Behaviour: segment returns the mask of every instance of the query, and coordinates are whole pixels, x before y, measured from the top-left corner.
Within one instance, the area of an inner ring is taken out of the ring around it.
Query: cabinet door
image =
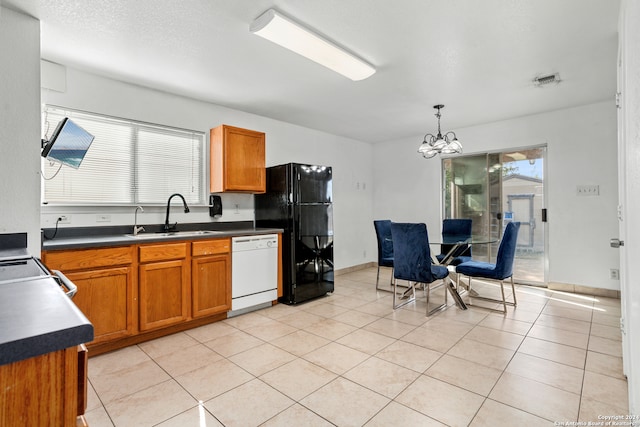
[[[121,267],[98,269],[90,271],[66,273],[67,277],[78,286],[78,291],[73,301],[92,323],[94,327],[94,339],[90,344],[94,344],[134,334],[135,330],[135,307],[133,293],[133,268],[128,267]]]
[[[219,255],[198,257],[192,259],[192,303],[193,305],[192,314],[194,318],[201,317],[214,314],[228,312],[231,308],[231,269],[230,256],[228,255]]]
[[[186,321],[188,317],[189,267],[188,260],[179,260],[141,264],[139,270],[140,330],[145,331],[172,325]]]
[[[210,188],[211,192],[233,191],[255,193],[264,193],[266,188],[265,151],[265,133],[223,125],[211,130],[210,140],[211,144],[211,177]]]

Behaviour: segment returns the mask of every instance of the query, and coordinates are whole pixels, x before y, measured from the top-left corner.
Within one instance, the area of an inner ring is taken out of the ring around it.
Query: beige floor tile
[[[375,356],[379,358],[396,364],[415,371],[419,373],[422,373],[440,358],[444,354],[421,346],[402,341],[396,341],[376,354]]]
[[[169,380],[170,376],[164,371],[152,360],[148,360],[136,365],[126,367],[122,369],[105,374],[91,375],[91,382],[103,404],[107,403],[163,382]],[[91,372],[91,366],[88,371]]]
[[[172,417],[176,414],[183,412],[192,407],[196,406],[197,401],[172,379],[106,404],[106,410],[116,426],[153,426]]]
[[[352,310],[334,317],[334,320],[359,328],[380,319],[380,317],[373,315],[353,310]]]
[[[597,423],[603,421],[602,416],[624,415],[628,413],[626,402],[619,406],[614,404],[601,402],[583,397],[581,400],[580,411],[578,420],[588,424],[591,420],[594,424],[591,425],[599,425]],[[619,420],[623,422],[627,420]]]
[[[196,328],[185,331],[184,333],[198,341],[203,343],[217,338],[219,337],[228,335],[237,331],[237,329],[225,323],[226,321],[222,322],[217,322],[206,325]],[[262,316],[259,317],[263,318]]]
[[[88,372],[89,378],[110,373],[116,371],[122,370],[135,365],[152,360],[148,355],[141,350],[138,346],[134,345],[115,351],[90,358],[88,364],[89,369]]]
[[[270,343],[297,356],[301,356],[319,348],[329,343],[329,340],[302,330],[300,330],[272,341]]]
[[[89,379],[87,382],[87,402],[86,411],[90,411],[94,409],[98,408],[102,406],[102,402],[101,402]]]
[[[333,342],[325,346],[311,352],[303,356],[304,359],[340,375],[369,358],[370,355],[337,343]]]
[[[619,327],[620,323],[620,316],[619,312],[613,313],[609,311],[601,312],[596,311],[593,315],[593,323],[595,323],[613,327]]]
[[[222,356],[212,350],[203,344],[198,344],[186,347],[180,350],[176,350],[171,353],[159,356],[154,359],[156,363],[170,375],[174,377],[199,368],[215,362],[221,360]]]
[[[362,312],[378,316],[383,317],[390,315],[394,311],[390,297],[388,298],[384,298],[381,300],[373,302],[357,307],[356,310]],[[383,295],[386,297],[388,295]]]
[[[365,361],[352,369],[342,376],[356,383],[374,391],[387,397],[393,399],[419,376],[419,373],[402,367],[387,361],[373,357]]]
[[[598,337],[621,341],[622,337],[620,327],[609,326],[596,323],[591,324],[591,330],[590,335]]]
[[[458,334],[449,334],[445,332],[442,332],[434,328],[425,328],[425,326],[421,326],[406,335],[399,340],[421,346],[441,353],[445,353],[459,341],[462,335]]]
[[[490,394],[489,398],[551,421],[577,420],[580,395],[572,393],[532,380],[509,373],[504,373]]]
[[[200,343],[190,336],[183,332],[173,334],[139,344],[138,345],[142,350],[152,358],[156,358],[171,353],[175,351],[185,349],[183,348],[196,345]]]
[[[424,313],[411,310],[398,309],[393,311],[393,312],[385,317],[383,318],[404,323],[415,326],[420,326],[424,324],[428,319]]]
[[[445,425],[419,412],[399,404],[395,402],[391,402],[365,425],[367,427],[389,427],[393,426],[438,427],[446,427]]]
[[[332,318],[336,316],[344,313],[348,311],[348,308],[341,307],[334,304],[327,303],[317,305],[304,307],[303,310],[310,313],[327,318]]]
[[[542,314],[543,314],[561,317],[570,319],[590,322],[592,317],[592,311],[587,309],[579,308],[575,308],[569,305],[562,306],[556,305],[548,305],[543,309]]]
[[[622,358],[592,351],[588,351],[586,361],[585,370],[605,375],[624,380],[625,378],[623,371],[623,363]]]
[[[334,425],[303,406],[299,404],[295,404],[264,423],[260,427],[290,427],[294,426],[317,427],[333,427]]]
[[[293,405],[295,402],[258,379],[255,379],[204,403],[205,407],[225,426],[230,427],[237,426],[241,427],[250,426],[257,426]]]
[[[504,372],[506,372],[517,375],[577,394],[581,393],[584,370],[572,367],[562,364],[522,353],[516,353]]]
[[[462,337],[467,333],[474,328],[474,325],[467,322],[460,322],[456,320],[449,319],[443,318],[439,316],[435,316],[423,325],[423,328],[438,330],[438,331],[455,336]]]
[[[266,343],[230,357],[229,360],[254,375],[259,376],[276,368],[296,358],[296,356],[268,343]]]
[[[352,332],[358,328],[332,319],[326,318],[303,329],[306,331],[330,340],[336,340]]]
[[[355,297],[345,296],[341,296],[333,295],[332,301],[330,303],[335,305],[341,307],[349,309],[353,309],[363,305],[367,303],[367,302],[359,298]]]
[[[585,372],[582,396],[585,398],[612,405],[619,406],[627,410],[624,412],[628,414],[628,397],[627,392],[628,388],[627,381],[620,379],[588,371]]]
[[[481,365],[496,369],[503,370],[514,355],[514,350],[506,349],[465,338],[463,338],[447,352],[448,355],[457,357],[461,359],[468,360]]]
[[[303,398],[336,378],[336,374],[308,361],[301,359],[296,359],[261,376],[260,379],[289,397],[297,401]]]
[[[526,337],[517,352],[528,354],[567,365],[582,369],[584,368],[586,357],[586,349],[582,349],[535,338]]]
[[[477,326],[469,332],[465,337],[465,339],[469,339],[480,342],[489,343],[495,346],[512,350],[516,350],[525,338],[521,335],[481,326]]]
[[[622,357],[622,341],[608,339],[595,336],[591,336],[589,340],[588,346],[588,350],[601,353],[606,354],[617,357]]]
[[[485,399],[482,396],[436,379],[423,375],[412,384],[396,398],[397,402],[416,410],[440,422],[452,427],[467,426]]]
[[[157,427],[197,427],[201,426],[212,427],[225,427],[205,409],[203,404],[197,404],[199,405],[179,414],[157,425]]]
[[[515,307],[509,307],[507,314],[503,317],[510,319],[531,323],[533,323],[539,318],[540,314],[544,307],[544,305],[533,304],[525,302],[518,301],[518,305],[514,308]]]
[[[229,357],[255,347],[261,345],[265,342],[240,330],[237,330],[230,334],[210,340],[205,342],[204,345],[225,357]]]
[[[396,339],[400,338],[416,328],[417,326],[385,318],[383,318],[376,321],[365,326],[364,329],[369,331],[378,333]]]
[[[532,323],[508,318],[497,314],[489,314],[484,320],[479,323],[480,326],[501,330],[521,335],[526,335],[532,327]]]
[[[541,314],[535,324],[542,326],[555,328],[583,334],[589,334],[591,327],[591,322],[579,320],[569,319],[551,315]]]
[[[469,426],[470,427],[485,427],[508,426],[553,426],[552,422],[528,413],[487,398]]]
[[[206,401],[253,379],[253,376],[233,363],[223,358],[222,360],[179,376],[175,377],[176,381],[198,400]]]
[[[276,321],[272,320],[264,324],[246,328],[243,331],[249,334],[265,341],[273,340],[297,331],[298,329],[292,326]]]
[[[388,404],[390,400],[368,389],[343,378],[338,378],[302,400],[301,404],[334,424],[340,426],[361,426]]]
[[[358,329],[337,340],[336,342],[365,353],[372,355],[378,352],[396,341],[396,340],[387,336],[383,335],[363,329]]]
[[[114,425],[106,411],[102,405],[85,413],[85,419],[89,426],[94,427],[114,427]]]
[[[259,310],[257,313],[261,315],[272,319],[277,320],[285,316],[293,314],[300,310],[298,306],[293,306],[285,304],[277,304],[270,307]]]
[[[299,310],[294,313],[289,314],[279,318],[278,321],[297,328],[302,329],[315,323],[323,319],[323,317],[307,312],[303,310]]]
[[[586,349],[589,341],[589,335],[580,333],[572,332],[560,329],[537,325],[534,325],[531,329],[528,335],[530,337],[549,341],[571,346],[574,347]]]
[[[257,312],[250,312],[238,316],[230,317],[221,323],[243,330],[247,328],[264,324],[266,318]]]
[[[450,319],[475,325],[479,323],[483,320],[489,315],[489,311],[480,308],[470,307],[466,310],[461,310],[455,306],[452,306],[436,315],[437,317],[443,319]]]
[[[429,376],[478,394],[483,396],[487,396],[499,378],[503,371],[478,364],[473,362],[448,355],[445,355],[426,370],[425,375]]]

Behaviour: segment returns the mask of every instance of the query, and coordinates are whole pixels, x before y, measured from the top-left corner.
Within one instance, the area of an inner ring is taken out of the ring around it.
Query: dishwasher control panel
[[[232,251],[240,251],[264,249],[274,248],[278,248],[278,239],[276,234],[269,234],[267,235],[259,235],[235,237],[232,238]]]

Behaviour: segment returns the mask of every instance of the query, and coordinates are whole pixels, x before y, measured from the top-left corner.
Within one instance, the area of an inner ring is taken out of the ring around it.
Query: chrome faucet
[[[177,222],[172,225],[169,224],[169,219],[170,207],[171,199],[175,196],[177,196],[181,198],[184,206],[184,212],[187,213],[189,212],[189,208],[186,202],[186,201],[182,195],[178,193],[173,193],[169,198],[167,203],[166,216],[165,223],[163,228],[164,232],[168,232],[176,229]]]
[[[140,232],[145,230],[143,226],[138,227],[137,224],[137,214],[139,210],[142,212],[144,212],[144,210],[142,206],[137,206],[135,210],[134,217],[134,222],[133,235],[137,235]]]

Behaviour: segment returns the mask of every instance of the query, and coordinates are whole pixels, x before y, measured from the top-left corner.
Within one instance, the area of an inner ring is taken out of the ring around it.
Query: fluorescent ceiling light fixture
[[[273,9],[269,9],[255,20],[250,26],[251,32],[316,62],[355,81],[366,79],[375,73],[375,68],[359,58],[347,52],[288,18],[280,14]]]

